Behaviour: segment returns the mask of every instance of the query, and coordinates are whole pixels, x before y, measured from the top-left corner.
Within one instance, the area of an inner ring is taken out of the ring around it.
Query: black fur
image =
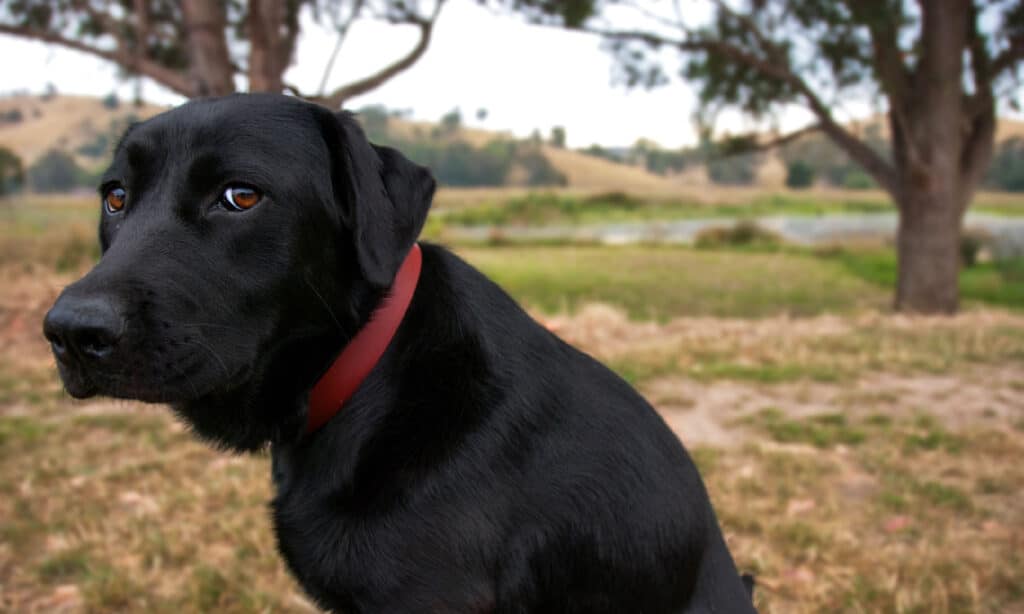
[[[276,493],[272,508],[279,550],[304,588],[324,607],[344,612],[751,612],[750,597],[731,559],[695,465],[655,411],[622,380],[530,319],[501,289],[441,246],[423,245],[422,275],[406,317],[382,359],[341,412],[316,433],[304,435],[308,390],[376,306],[425,221],[435,183],[428,173],[393,150],[369,145],[354,119],[284,96],[250,95],[192,102],[134,127],[121,142],[103,184],[125,186],[128,205],[119,213],[104,213],[100,233],[104,254],[95,269],[63,292],[44,324],[69,392],[78,397],[100,394],[169,403],[202,437],[228,449],[253,450],[271,445]],[[248,211],[230,212],[217,201],[226,186],[239,182],[264,191],[264,201]]]

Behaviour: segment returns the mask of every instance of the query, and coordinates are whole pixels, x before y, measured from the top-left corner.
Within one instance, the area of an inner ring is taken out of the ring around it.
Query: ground
[[[1024,612],[1024,395],[1024,310],[975,299],[955,318],[912,318],[887,312],[888,290],[839,262],[805,253],[643,248],[620,252],[476,246],[458,250],[509,288],[548,328],[604,361],[644,392],[696,458],[738,565],[758,576],[757,603],[762,612]],[[88,227],[47,239],[47,222],[18,217],[0,245],[0,513],[0,612],[316,611],[288,575],[275,550],[266,506],[271,494],[267,457],[227,455],[200,444],[163,407],[108,400],[72,401],[63,393],[40,329],[40,319],[61,288],[88,267],[95,253]],[[559,277],[566,258],[579,264],[573,275]],[[80,221],[69,211],[65,226]]]

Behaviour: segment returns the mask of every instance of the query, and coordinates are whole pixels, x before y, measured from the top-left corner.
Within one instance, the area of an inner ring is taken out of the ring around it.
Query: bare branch
[[[325,93],[327,81],[331,73],[338,54],[352,24],[361,12],[366,0],[356,0],[348,19],[342,21],[336,25],[337,39],[334,47],[328,59],[318,90],[318,96],[323,97]]]
[[[822,131],[822,125],[816,123],[780,136],[764,141],[755,140],[761,135],[756,134],[745,137],[736,137],[732,138],[733,143],[744,142],[742,146],[729,148],[729,150],[713,157],[718,159],[730,157],[736,155],[741,155],[771,150],[789,143],[809,134]]]
[[[184,75],[160,65],[141,56],[123,49],[105,50],[73,39],[67,38],[55,32],[34,29],[29,27],[0,24],[0,34],[7,34],[59,45],[92,55],[120,65],[132,72],[146,76],[176,92],[185,96],[191,96],[193,92],[189,82]]]
[[[788,84],[803,97],[808,107],[818,118],[821,129],[853,159],[874,177],[876,181],[894,196],[898,196],[899,186],[895,170],[891,164],[835,120],[829,108],[807,83],[779,59],[762,58],[736,46],[722,41],[692,37],[685,40],[674,40],[647,32],[629,31],[610,31],[589,29],[588,31],[608,38],[641,41],[653,46],[671,46],[686,51],[700,51],[721,56],[751,69],[766,77],[777,79]]]
[[[420,36],[419,40],[413,49],[403,57],[373,74],[361,79],[338,88],[327,96],[314,98],[316,102],[333,109],[340,108],[344,101],[376,88],[385,82],[412,66],[425,52],[429,46],[433,31],[433,27],[440,12],[445,0],[437,0],[434,10],[430,16],[426,18],[413,14],[408,14],[404,22],[416,24],[420,30]],[[388,19],[399,23],[398,17]]]

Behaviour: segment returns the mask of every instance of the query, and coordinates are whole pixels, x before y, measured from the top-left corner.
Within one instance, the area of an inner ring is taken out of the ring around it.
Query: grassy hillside
[[[22,121],[0,123],[0,145],[15,151],[27,167],[49,150],[55,148],[74,154],[77,162],[86,169],[94,170],[107,162],[107,155],[90,156],[77,153],[82,146],[96,145],[99,138],[108,137],[107,151],[125,125],[134,119],[145,119],[158,113],[165,108],[147,104],[139,107],[123,102],[115,109],[106,108],[101,99],[81,96],[56,96],[47,100],[34,96],[0,98],[0,117],[16,109],[21,112]]]

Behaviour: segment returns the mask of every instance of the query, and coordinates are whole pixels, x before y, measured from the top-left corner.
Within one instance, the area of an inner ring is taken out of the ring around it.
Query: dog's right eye
[[[257,189],[246,186],[238,185],[227,187],[222,195],[220,201],[226,208],[237,211],[242,211],[250,209],[260,202],[262,195]]]
[[[121,186],[115,186],[107,190],[103,199],[104,205],[108,212],[113,213],[119,212],[124,208],[126,201],[126,191]]]

